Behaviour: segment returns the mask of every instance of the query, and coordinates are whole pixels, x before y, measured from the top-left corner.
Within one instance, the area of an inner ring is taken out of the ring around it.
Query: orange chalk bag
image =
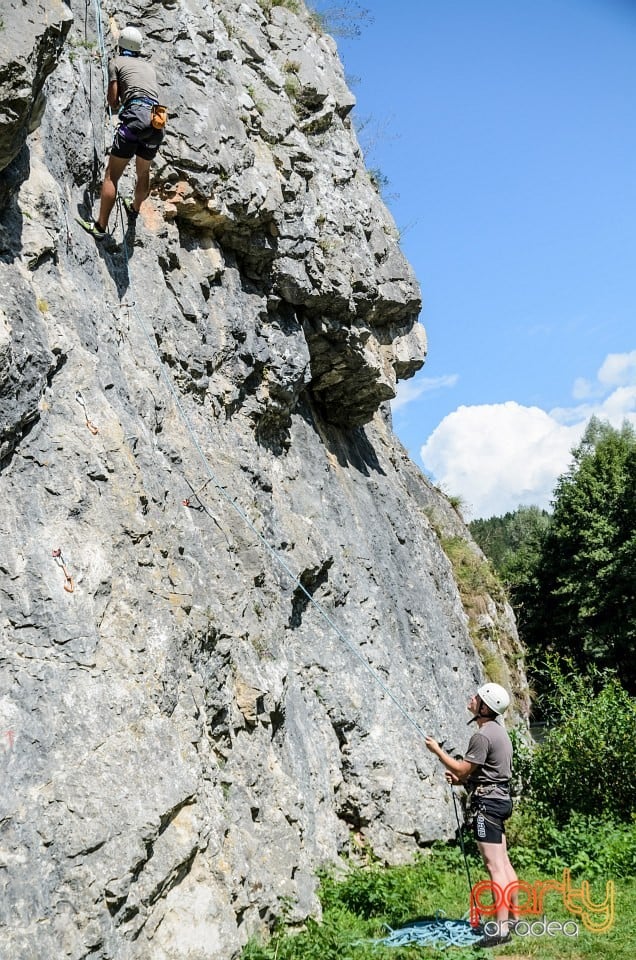
[[[152,126],[156,129],[163,130],[166,126],[168,115],[167,106],[157,104],[152,106],[150,121]]]

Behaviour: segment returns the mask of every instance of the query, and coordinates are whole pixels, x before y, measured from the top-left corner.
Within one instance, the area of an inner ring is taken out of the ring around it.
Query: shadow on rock
[[[329,432],[324,439],[328,450],[336,457],[340,465],[344,467],[352,467],[365,476],[369,476],[373,473],[386,474],[380,464],[373,446],[368,438],[364,427],[356,427],[344,432],[341,428],[331,427]]]
[[[304,402],[298,404],[297,411],[320,435],[322,441],[329,453],[336,458],[341,467],[355,469],[364,476],[370,476],[376,474],[386,475],[379,461],[374,448],[367,436],[364,426],[352,427],[349,431],[335,425],[326,423],[318,412],[315,404],[311,397],[307,396]]]
[[[128,266],[134,252],[136,225],[133,220],[127,222],[123,214],[118,212],[115,221],[115,231],[123,230],[123,237],[121,242],[116,241],[113,234],[109,233],[104,240],[93,239],[97,255],[102,259],[115,285],[118,298],[122,299],[130,287],[130,278]],[[78,216],[83,219],[88,220],[92,219],[93,201],[90,192],[86,188],[82,200],[77,207]]]
[[[21,256],[22,240],[23,216],[18,203],[18,192],[21,186],[30,177],[30,156],[28,148],[25,144],[19,154],[0,174],[0,260],[8,264],[12,263]]]

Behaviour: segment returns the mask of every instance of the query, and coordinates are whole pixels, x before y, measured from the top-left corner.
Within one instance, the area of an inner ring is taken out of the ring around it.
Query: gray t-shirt
[[[119,55],[109,62],[108,70],[109,82],[117,80],[119,98],[122,104],[134,98],[147,98],[158,102],[158,85],[155,68],[149,61],[136,57],[125,56]]]
[[[493,796],[501,795],[508,796],[507,792],[501,788],[507,787],[511,777],[513,749],[509,736],[503,725],[495,721],[488,721],[479,728],[471,737],[464,759],[472,763],[479,764],[478,768],[467,781],[467,786],[470,791],[477,786],[494,786]]]

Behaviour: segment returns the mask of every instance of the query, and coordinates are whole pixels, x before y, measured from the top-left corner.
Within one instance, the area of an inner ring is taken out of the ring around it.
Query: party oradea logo
[[[490,880],[481,881],[472,886],[470,900],[470,924],[477,927],[483,917],[495,916],[499,910],[506,909],[520,918],[515,924],[515,933],[520,936],[556,936],[560,934],[571,937],[579,936],[579,923],[589,932],[599,935],[608,932],[614,924],[615,888],[613,881],[607,881],[605,887],[605,898],[600,902],[594,902],[589,882],[583,880],[579,887],[573,886],[570,869],[563,869],[562,879],[538,880],[531,883],[519,880],[511,883],[504,888]],[[548,921],[546,917],[546,899],[560,896],[563,907],[578,920]],[[493,920],[484,924],[484,933],[494,933],[486,928],[490,925],[496,926]]]

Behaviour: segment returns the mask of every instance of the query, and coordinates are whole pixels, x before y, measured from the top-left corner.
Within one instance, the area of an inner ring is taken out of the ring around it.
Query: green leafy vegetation
[[[70,63],[75,63],[78,57],[88,57],[86,55],[95,56],[98,46],[97,41],[82,38],[78,33],[71,33],[67,40],[67,51]]]
[[[566,670],[553,658],[546,666],[549,677],[546,688],[544,713],[551,718],[552,725],[534,758],[528,784],[537,810],[549,811],[558,823],[566,822],[573,812],[593,817],[610,816],[619,821],[630,822],[636,809],[634,793],[634,771],[636,767],[636,700],[627,693],[616,677],[593,670],[584,675],[574,672],[571,662]]]
[[[349,39],[359,36],[364,26],[374,21],[369,10],[363,7],[355,0],[342,0],[338,3],[324,2],[324,0],[316,0],[309,5],[311,20],[316,30],[321,33],[327,33],[336,38],[343,39]]]
[[[487,593],[496,597],[502,596],[502,587],[489,565],[465,538],[457,537],[441,537],[440,541],[443,549],[451,563],[465,607],[469,611],[480,597]]]
[[[473,520],[469,524],[469,528],[474,538],[504,581],[517,584],[516,570],[523,572],[536,566],[541,551],[541,547],[550,523],[550,515],[546,510],[542,510],[535,506],[522,506],[513,512],[508,512],[504,516]]]
[[[293,13],[298,14],[300,11],[300,5],[299,0],[257,0],[260,6],[266,14],[269,14],[274,7],[282,7],[289,10]]]

